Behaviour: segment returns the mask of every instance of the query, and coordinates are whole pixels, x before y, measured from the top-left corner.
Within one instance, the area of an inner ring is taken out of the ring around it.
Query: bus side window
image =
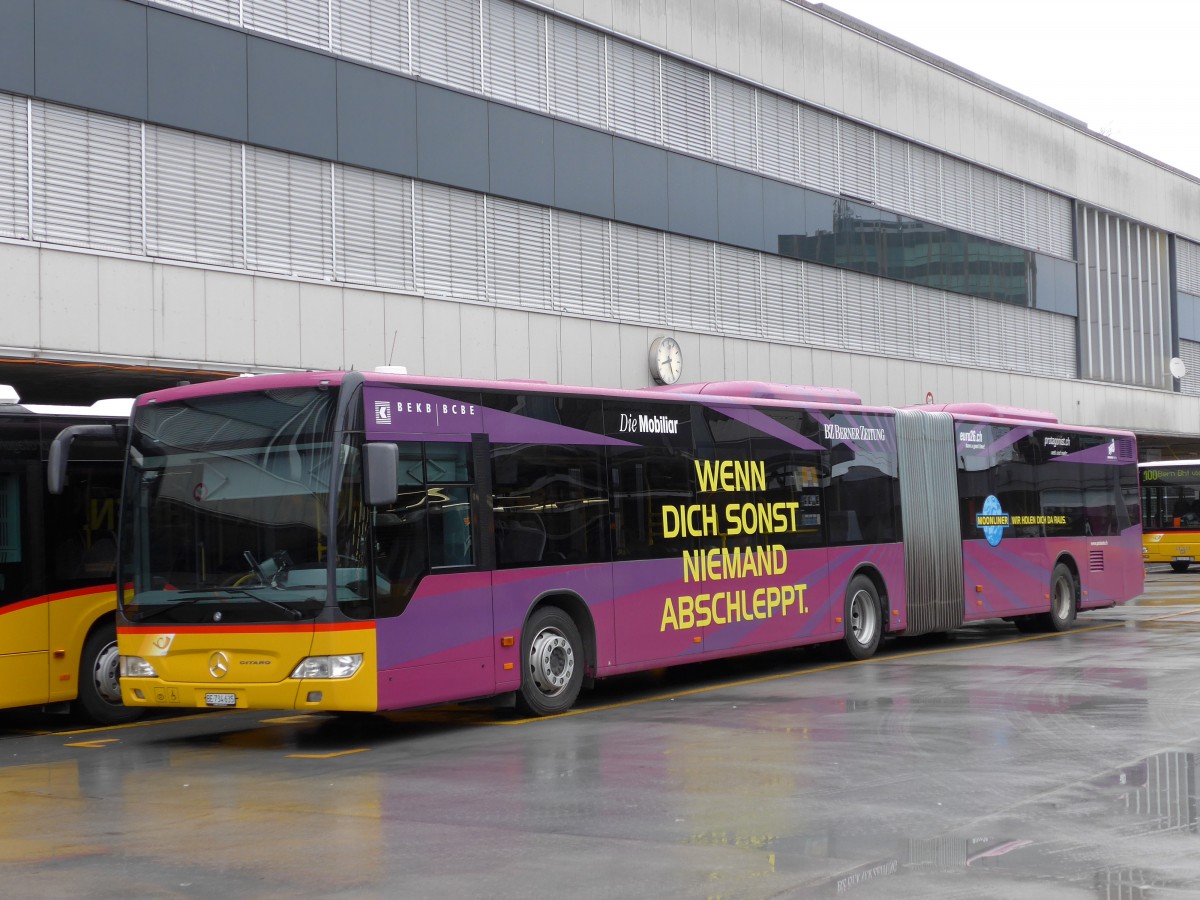
[[[20,488],[22,482],[16,474],[0,473],[0,603],[15,599],[23,599],[21,592],[23,588],[21,574],[23,556]]]

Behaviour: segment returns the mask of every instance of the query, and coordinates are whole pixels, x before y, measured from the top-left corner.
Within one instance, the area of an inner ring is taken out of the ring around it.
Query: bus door
[[[30,536],[37,524],[31,521],[32,493],[28,486],[41,483],[37,463],[28,463],[24,465],[0,467],[0,706],[12,707],[46,702],[48,689],[48,603],[40,594],[42,585],[35,583]]]
[[[474,471],[477,465],[471,441],[418,439],[399,442],[398,498],[392,506],[374,509],[373,536],[379,669],[380,706],[415,706],[495,692],[495,675],[490,575],[478,565],[477,516],[473,514]]]

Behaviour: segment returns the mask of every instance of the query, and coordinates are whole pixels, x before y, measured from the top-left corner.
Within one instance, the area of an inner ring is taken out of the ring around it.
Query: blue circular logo
[[[984,501],[981,515],[988,521],[1000,518],[1007,519],[999,501],[994,495],[989,495]],[[983,524],[982,528],[985,538],[989,544],[994,547],[1000,543],[1003,536],[1004,524]]]

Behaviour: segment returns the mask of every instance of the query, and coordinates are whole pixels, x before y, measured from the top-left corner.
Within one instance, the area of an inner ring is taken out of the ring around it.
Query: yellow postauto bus
[[[1143,555],[1145,563],[1169,563],[1176,572],[1186,572],[1200,554],[1200,459],[1145,462],[1139,464],[1143,517]]]
[[[72,712],[77,718],[96,724],[112,724],[133,718],[138,713],[121,704],[114,615],[117,512],[120,494],[121,459],[132,400],[102,400],[90,406],[56,406],[23,404],[14,388],[0,384],[0,708],[35,707]],[[83,429],[72,448],[66,483],[59,494],[49,492],[47,460],[54,436],[72,426]]]

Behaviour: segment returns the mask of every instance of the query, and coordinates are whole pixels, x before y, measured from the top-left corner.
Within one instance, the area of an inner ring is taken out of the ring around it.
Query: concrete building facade
[[[850,387],[874,404],[975,401],[1049,409],[1066,422],[1123,427],[1170,442],[1200,434],[1200,180],[1113,142],[1077,121],[819,4],[773,0],[9,0],[0,7],[0,294],[6,315],[0,357],[33,379],[47,362],[93,366],[70,390],[102,392],[112,367],[150,367],[163,379],[227,372],[404,365],[413,373],[635,387],[653,383],[646,356],[655,337],[671,334],[683,348],[683,381],[747,379]]]

